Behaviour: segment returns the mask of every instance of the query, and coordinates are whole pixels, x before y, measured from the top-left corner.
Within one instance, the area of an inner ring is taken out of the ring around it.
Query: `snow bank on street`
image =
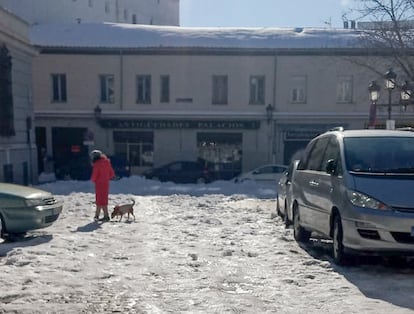
[[[315,241],[307,247],[302,248],[294,241],[291,229],[285,229],[280,218],[275,217],[275,192],[273,187],[265,187],[254,184],[235,184],[231,182],[219,182],[203,185],[186,185],[164,184],[136,177],[111,182],[110,207],[136,200],[135,211],[136,219],[98,223],[93,222],[94,206],[93,187],[90,182],[63,181],[41,185],[43,189],[51,191],[64,201],[64,209],[60,217],[51,227],[30,233],[21,241],[0,244],[1,289],[0,294],[0,313],[256,313],[414,313],[414,268],[410,265],[392,267],[373,259],[352,267],[337,267],[331,260],[329,242]]]

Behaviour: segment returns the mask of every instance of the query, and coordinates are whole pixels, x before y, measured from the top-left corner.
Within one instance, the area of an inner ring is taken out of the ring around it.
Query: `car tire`
[[[276,196],[276,212],[279,217],[283,217],[283,216],[280,210],[280,206],[278,196]]]
[[[283,219],[284,220],[285,228],[287,228],[291,225],[291,221],[289,219],[288,214],[287,205],[285,202],[285,207]]]
[[[293,209],[293,221],[294,237],[297,242],[305,243],[309,241],[311,233],[305,229],[300,225],[300,218],[299,209],[296,205]]]
[[[343,237],[343,231],[341,218],[339,214],[334,215],[333,228],[333,242],[332,246],[333,250],[333,257],[335,264],[339,265],[343,265],[346,264],[349,259],[349,256],[344,252]]]
[[[4,239],[6,231],[5,224],[4,220],[2,215],[0,213],[0,238]]]

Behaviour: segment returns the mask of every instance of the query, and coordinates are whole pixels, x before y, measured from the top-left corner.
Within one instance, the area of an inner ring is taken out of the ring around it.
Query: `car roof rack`
[[[342,126],[337,126],[339,127],[334,127],[328,130],[331,131],[336,131],[343,132],[344,131],[344,127]]]

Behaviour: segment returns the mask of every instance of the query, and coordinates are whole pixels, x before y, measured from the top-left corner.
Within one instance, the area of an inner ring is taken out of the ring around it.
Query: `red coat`
[[[93,167],[92,172],[91,179],[95,184],[96,205],[104,206],[108,205],[109,185],[110,180],[115,176],[115,174],[110,162],[110,161],[106,156],[102,156],[101,158],[93,163]]]

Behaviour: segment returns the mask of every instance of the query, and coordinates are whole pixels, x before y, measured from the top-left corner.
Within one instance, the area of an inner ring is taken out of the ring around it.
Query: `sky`
[[[259,186],[253,182],[238,184],[228,181],[217,181],[210,184],[185,184],[162,183],[135,176],[111,182],[109,201],[110,213],[114,205],[129,204],[133,198],[135,220],[117,217],[106,223],[94,222],[94,201],[93,186],[90,181],[60,181],[43,184],[37,187],[52,192],[63,204],[63,210],[59,217],[50,227],[29,232],[25,237],[12,242],[0,242],[0,284],[6,288],[0,290],[0,313],[38,314],[119,313],[142,313],[151,314],[174,313],[202,314],[213,313],[283,313],[334,314],[339,313],[390,314],[412,314],[414,310],[414,265],[391,266],[374,259],[362,261],[357,266],[339,267],[332,262],[331,243],[318,240],[311,241],[306,247],[294,241],[292,228],[286,229],[281,218],[275,214],[275,186]]]
[[[349,13],[353,5],[354,0],[180,0],[180,26],[187,27],[328,27],[343,28],[344,13],[346,21],[353,18]]]

